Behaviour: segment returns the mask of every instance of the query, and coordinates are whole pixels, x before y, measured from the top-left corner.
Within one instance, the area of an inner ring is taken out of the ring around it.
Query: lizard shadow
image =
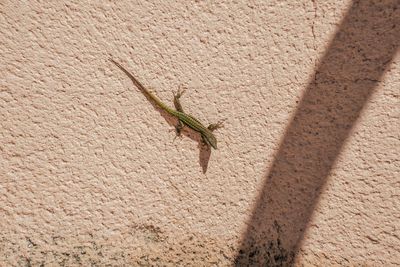
[[[211,147],[208,145],[204,144],[202,140],[201,135],[188,127],[185,126],[181,132],[184,136],[189,138],[198,143],[199,155],[199,163],[202,169],[202,173],[206,173],[208,168],[208,164],[211,154]],[[171,116],[168,114],[166,114],[166,116]],[[177,119],[176,122],[177,124]]]

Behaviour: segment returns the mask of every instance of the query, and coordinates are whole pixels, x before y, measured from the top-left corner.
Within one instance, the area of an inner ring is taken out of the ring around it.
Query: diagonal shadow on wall
[[[259,196],[235,262],[236,266],[291,266],[296,254],[323,187],[339,153],[362,110],[394,57],[400,41],[400,5],[398,0],[386,1],[361,0],[353,2],[350,8],[316,70],[314,79],[308,86],[295,114],[286,131],[279,149],[266,177],[264,186]]]

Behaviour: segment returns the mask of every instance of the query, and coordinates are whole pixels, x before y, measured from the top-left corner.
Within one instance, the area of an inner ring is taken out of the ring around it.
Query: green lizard
[[[134,76],[121,65],[112,59],[109,60],[120,68],[144,94],[154,101],[156,105],[178,119],[178,124],[176,128],[177,135],[179,136],[184,125],[185,125],[197,132],[199,132],[204,143],[210,146],[217,150],[217,141],[215,137],[212,132],[217,129],[222,127],[222,121],[215,124],[210,124],[207,128],[198,120],[192,116],[184,112],[180,103],[179,99],[185,91],[179,89],[176,94],[174,92],[174,102],[175,110],[165,104],[156,96],[151,92],[144,87]]]

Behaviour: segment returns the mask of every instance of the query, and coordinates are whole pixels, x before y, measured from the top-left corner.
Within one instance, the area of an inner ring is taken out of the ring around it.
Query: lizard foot
[[[185,93],[186,89],[184,86],[180,85],[178,88],[179,89],[175,92],[173,92],[174,98],[178,99]]]
[[[223,127],[224,126],[223,124],[225,120],[226,122],[226,119],[222,119],[224,120],[221,120],[218,122],[214,124],[210,124],[208,127],[208,128],[210,131],[214,131],[215,130]]]

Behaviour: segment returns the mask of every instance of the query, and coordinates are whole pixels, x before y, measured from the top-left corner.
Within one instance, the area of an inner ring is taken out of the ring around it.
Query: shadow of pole
[[[354,1],[316,70],[314,79],[309,85],[285,134],[280,147],[265,179],[265,183],[258,199],[235,261],[236,266],[288,266],[292,265],[306,228],[327,178],[351,130],[365,105],[397,51],[400,40],[400,5],[398,0],[386,1]]]

